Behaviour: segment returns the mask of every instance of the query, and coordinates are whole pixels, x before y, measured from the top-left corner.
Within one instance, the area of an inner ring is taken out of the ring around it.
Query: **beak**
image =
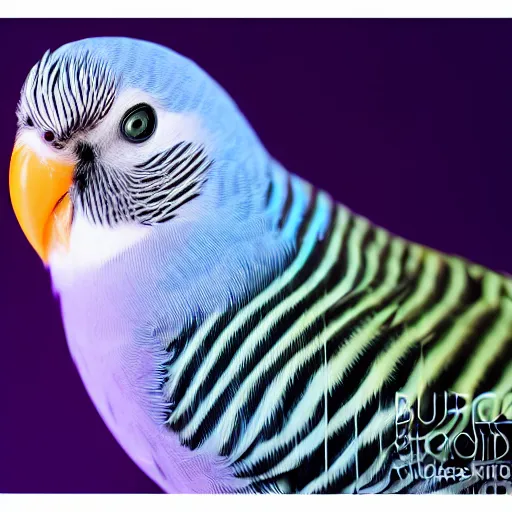
[[[21,144],[15,147],[11,158],[9,178],[9,183],[11,200],[15,214],[22,229],[29,242],[44,262],[47,265],[49,253],[56,245],[68,248],[73,209],[69,194],[73,179],[74,166],[68,163],[51,160],[44,160],[28,147]]]

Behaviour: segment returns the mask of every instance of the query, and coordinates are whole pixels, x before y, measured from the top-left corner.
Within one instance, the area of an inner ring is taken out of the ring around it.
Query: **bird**
[[[511,492],[508,430],[512,419],[512,280],[508,275],[398,236],[338,202],[273,158],[227,91],[192,60],[156,43],[121,37],[100,37],[71,42],[44,54],[26,76],[17,107],[17,132],[9,169],[9,188],[14,213],[27,239],[50,273],[53,292],[58,299],[70,354],[93,403],[109,430],[138,467],[167,493],[298,494],[456,493]]]

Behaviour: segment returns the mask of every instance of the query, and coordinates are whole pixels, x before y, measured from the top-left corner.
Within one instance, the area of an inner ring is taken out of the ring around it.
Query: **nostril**
[[[45,140],[45,141],[50,142],[54,141],[55,137],[54,133],[51,131],[46,131],[43,136]]]

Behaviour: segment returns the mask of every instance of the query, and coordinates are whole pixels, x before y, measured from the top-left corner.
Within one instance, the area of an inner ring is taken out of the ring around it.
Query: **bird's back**
[[[333,203],[328,197],[290,176],[276,228],[284,231],[294,221],[295,249],[284,271],[236,304],[197,322],[183,335],[187,341],[176,354],[169,386],[173,404],[167,423],[190,450],[209,449],[226,457],[237,476],[253,481],[252,490],[313,493],[366,492],[475,492],[483,483],[478,467],[493,454],[482,454],[475,425],[496,419],[506,426],[512,417],[511,400],[506,396],[512,389],[512,283],[508,278],[457,258],[408,242]],[[271,205],[273,191],[269,189],[268,201]]]

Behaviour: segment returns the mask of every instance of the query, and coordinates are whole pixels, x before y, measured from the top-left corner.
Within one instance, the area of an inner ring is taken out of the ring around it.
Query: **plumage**
[[[20,123],[18,140],[34,145],[32,139],[49,131],[55,136],[49,150],[76,160],[70,196],[74,209],[68,250],[54,250],[48,259],[54,288],[60,299],[69,348],[89,394],[111,431],[136,463],[167,492],[271,492],[294,493],[479,492],[484,483],[472,470],[466,478],[427,478],[418,474],[419,463],[470,467],[476,458],[455,457],[453,447],[474,433],[474,402],[485,393],[495,393],[493,404],[480,401],[480,417],[512,421],[512,282],[510,278],[472,263],[402,239],[353,212],[281,166],[268,153],[228,95],[195,64],[165,48],[129,39],[101,38],[72,43],[44,56],[27,77],[18,111]],[[155,136],[140,144],[130,144],[118,134],[123,113],[138,103],[148,103],[157,113]],[[447,442],[438,450],[414,452],[404,438],[416,439],[424,426],[427,433],[438,432]],[[398,422],[404,401],[417,412],[414,420]]]

